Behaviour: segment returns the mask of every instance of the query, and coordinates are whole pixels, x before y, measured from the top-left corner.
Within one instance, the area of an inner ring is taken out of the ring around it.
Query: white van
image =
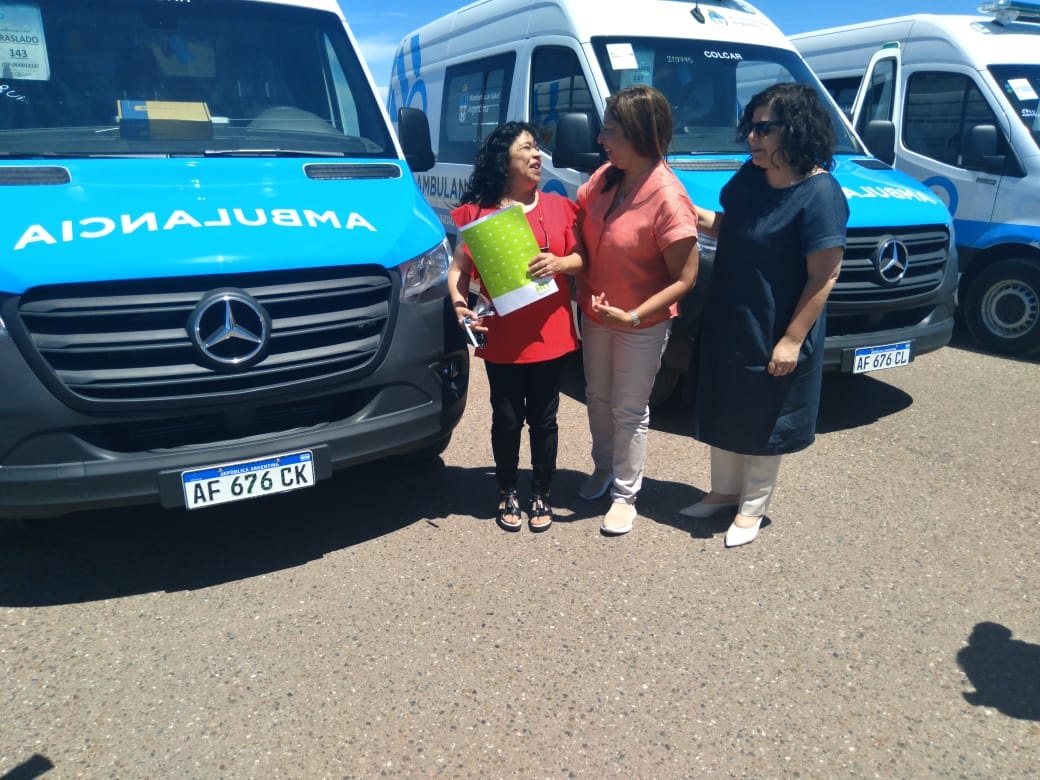
[[[958,301],[965,321],[974,337],[988,349],[1007,354],[1027,354],[1040,350],[1040,116],[1037,111],[1040,92],[1040,3],[1000,2],[979,7],[993,9],[990,16],[912,15],[794,35],[791,39],[850,117],[871,152],[928,185],[948,206],[955,219],[961,276]]]
[[[189,510],[309,487],[336,469],[384,456],[432,454],[445,448],[465,405],[469,354],[445,302],[449,250],[444,231],[414,184],[413,172],[433,163],[426,117],[414,110],[402,116],[400,144],[336,0],[223,0],[214,3],[147,0],[0,0],[0,378],[0,532],[26,518],[53,516],[76,510],[153,502]]]
[[[841,276],[830,297],[825,364],[830,371],[859,372],[908,363],[913,357],[946,345],[952,333],[956,265],[951,244],[951,218],[941,201],[919,183],[870,157],[793,46],[767,17],[743,0],[690,1],[652,0],[606,3],[597,0],[482,0],[428,24],[403,38],[393,69],[388,100],[392,115],[401,106],[418,108],[428,113],[437,164],[415,179],[451,234],[454,230],[448,213],[458,202],[478,146],[491,129],[504,121],[526,120],[544,127],[543,188],[574,196],[578,185],[602,162],[596,140],[607,96],[628,85],[650,82],[671,100],[676,128],[668,160],[696,204],[718,209],[720,189],[748,157],[747,143],[737,140],[735,130],[742,107],[753,94],[780,80],[816,85],[831,108],[839,137],[835,172],[851,204],[848,243]],[[689,339],[672,338],[655,389],[656,399],[668,395],[688,366]],[[678,326],[695,333],[700,303],[707,289],[713,253],[704,241],[701,248],[701,275]]]

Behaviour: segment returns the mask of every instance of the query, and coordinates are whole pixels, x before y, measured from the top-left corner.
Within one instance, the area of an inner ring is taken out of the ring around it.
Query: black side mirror
[[[560,115],[557,124],[555,146],[552,158],[554,167],[567,167],[582,171],[593,171],[602,164],[603,158],[600,147],[597,143],[590,116],[584,113],[565,113]]]
[[[888,120],[872,120],[867,123],[862,139],[870,152],[877,158],[891,166],[894,164],[895,154],[895,126],[893,122]]]
[[[1002,173],[1005,167],[1006,159],[1004,155],[998,154],[999,146],[999,137],[997,128],[992,124],[971,126],[966,133],[962,156],[962,164],[965,168],[992,173]]]
[[[409,107],[401,107],[398,113],[398,136],[408,164],[412,172],[422,172],[430,170],[435,165],[435,156],[433,152],[428,119],[425,113],[418,109]]]

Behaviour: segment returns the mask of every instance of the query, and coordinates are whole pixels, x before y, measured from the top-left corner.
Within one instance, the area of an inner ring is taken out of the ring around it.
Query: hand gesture
[[[627,311],[610,305],[604,293],[597,294],[599,295],[594,294],[591,299],[591,306],[592,310],[602,322],[620,325],[632,325],[632,320]]]

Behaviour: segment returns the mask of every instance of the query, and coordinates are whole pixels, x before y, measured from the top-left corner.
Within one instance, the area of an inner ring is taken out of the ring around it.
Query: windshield
[[[753,95],[777,82],[796,82],[812,84],[819,91],[832,115],[838,138],[836,154],[863,153],[861,147],[840,119],[832,101],[797,54],[791,51],[755,45],[702,40],[647,38],[629,39],[611,37],[593,39],[593,45],[611,92],[638,83],[650,83],[664,94],[671,104],[675,126],[670,152],[674,154],[743,154],[748,152],[746,141],[737,140],[736,129],[741,111]]]
[[[0,157],[239,154],[311,154],[335,156],[395,157],[389,131],[340,20],[330,13],[237,0],[212,0],[207,3],[129,0],[39,0],[32,2],[0,2]]]
[[[989,70],[1017,116],[1031,133],[1035,142],[1040,146],[1040,117],[1038,117],[1038,93],[1040,93],[1040,65],[993,65]]]

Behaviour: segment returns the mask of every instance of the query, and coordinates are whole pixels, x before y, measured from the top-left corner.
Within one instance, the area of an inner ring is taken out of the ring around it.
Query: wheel
[[[1040,265],[1022,260],[1003,260],[985,269],[971,283],[967,290],[964,317],[971,335],[985,348],[998,353],[1010,355],[1023,355],[1040,349]]]
[[[27,533],[28,529],[26,522],[18,518],[0,518],[0,539],[18,537]]]
[[[654,408],[659,408],[669,400],[675,392],[683,372],[663,362],[656,376],[649,400],[649,407]]]

